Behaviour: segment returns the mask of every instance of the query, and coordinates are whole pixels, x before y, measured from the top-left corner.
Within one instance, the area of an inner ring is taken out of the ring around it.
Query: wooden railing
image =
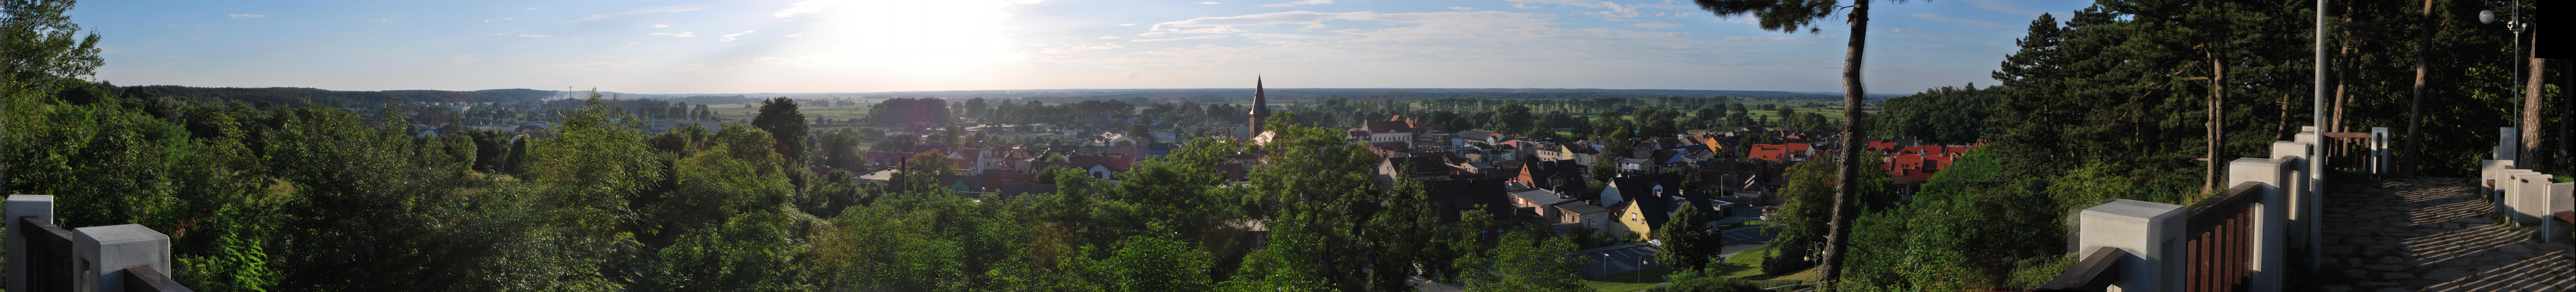
[[[2230,188],[2224,192],[2196,203],[2186,209],[2186,237],[2183,261],[2185,271],[2182,291],[2194,292],[2245,291],[2251,275],[2251,262],[2253,247],[2254,208],[2261,194],[2262,182],[2244,182]]]
[[[72,232],[53,225],[47,220],[37,217],[19,217],[11,228],[28,241],[23,245],[28,251],[24,268],[28,270],[25,274],[31,278],[26,281],[27,291],[73,291],[76,272],[72,247]]]
[[[2105,292],[2112,283],[2120,279],[2119,262],[2128,256],[2127,252],[2116,247],[2103,246],[2037,289],[2038,292]]]
[[[126,276],[123,281],[125,292],[194,292],[149,266],[138,266],[124,269]]]
[[[2315,145],[2319,151],[2318,155],[2324,162],[2326,169],[2362,172],[2369,172],[2371,153],[2369,147],[2372,133],[2366,132],[2326,132],[2320,138],[2323,145]]]

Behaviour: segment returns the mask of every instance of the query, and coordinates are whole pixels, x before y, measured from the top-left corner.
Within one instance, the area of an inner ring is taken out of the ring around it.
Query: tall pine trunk
[[[2420,131],[2422,116],[2422,104],[2427,84],[2427,61],[2425,53],[2431,49],[2431,30],[2434,24],[2432,13],[2434,0],[2425,0],[2419,16],[2419,33],[2414,54],[2416,61],[2414,81],[2412,85],[2412,94],[2409,111],[2405,152],[2401,159],[2402,174],[2414,175],[2421,142]]]
[[[2321,126],[2319,131],[2342,132],[2355,132],[2346,127],[2344,120],[2345,105],[2351,98],[2348,86],[2352,75],[2354,59],[2351,55],[2354,51],[2352,35],[2348,29],[2343,31],[2344,39],[2340,42],[2337,56],[2334,63],[2335,73],[2334,96],[2331,104],[2332,108],[2331,119],[2327,126]],[[2348,17],[2344,22],[2350,22]]]
[[[2546,153],[2542,152],[2541,144],[2543,99],[2542,94],[2544,82],[2543,74],[2548,59],[2533,58],[2537,50],[2536,28],[2521,34],[2529,48],[2522,50],[2517,58],[2527,62],[2527,71],[2524,75],[2525,90],[2520,122],[2520,137],[2521,143],[2516,165],[2529,169],[2543,169],[2551,166],[2548,159],[2532,159],[2538,157],[2544,157]]]
[[[1846,58],[1842,73],[1846,105],[1841,127],[1840,144],[1842,148],[1836,186],[1828,235],[1826,239],[1827,249],[1823,253],[1819,280],[1823,287],[1820,291],[1834,291],[1835,282],[1839,279],[1849,244],[1849,235],[1853,219],[1857,215],[1854,206],[1860,170],[1865,166],[1860,159],[1866,148],[1858,136],[1858,121],[1865,92],[1860,78],[1865,36],[1867,29],[1869,0],[1856,0],[1848,17],[1851,26]]]
[[[2211,51],[2205,53],[2211,62],[2212,70],[2210,80],[2211,91],[2206,107],[2207,116],[2205,126],[2206,130],[2203,192],[2210,192],[2218,189],[2219,171],[2218,166],[2220,162],[2219,155],[2223,133],[2223,110],[2224,90],[2226,86],[2224,82],[2224,63],[2216,52],[2215,44],[2211,44]]]

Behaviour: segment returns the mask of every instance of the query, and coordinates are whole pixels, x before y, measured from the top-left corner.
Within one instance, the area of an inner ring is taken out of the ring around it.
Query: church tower
[[[1249,123],[1250,131],[1247,135],[1252,136],[1260,136],[1265,130],[1264,123],[1270,114],[1266,104],[1266,98],[1260,77],[1256,75],[1256,89],[1254,103],[1249,113],[1250,119]]]

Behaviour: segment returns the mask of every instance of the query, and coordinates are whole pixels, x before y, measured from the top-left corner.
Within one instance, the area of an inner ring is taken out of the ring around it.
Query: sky
[[[1257,74],[1276,88],[1574,88],[1752,90],[1841,92],[1839,74],[1850,29],[1840,17],[1818,22],[1821,33],[1762,31],[1749,17],[1717,18],[1686,0],[571,0],[471,1],[82,1],[72,19],[103,36],[105,64],[96,77],[121,85],[176,85],[218,87],[309,87],[336,90],[569,88],[639,93],[850,92],[1013,89],[1245,88]],[[2004,0],[1940,0],[1873,4],[1862,79],[1871,93],[1911,93],[1934,87],[1996,83],[1988,77],[2037,15],[2082,9],[2090,1]]]

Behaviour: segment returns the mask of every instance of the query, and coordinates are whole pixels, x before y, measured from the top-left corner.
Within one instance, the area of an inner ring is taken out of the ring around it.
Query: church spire
[[[1266,105],[1266,94],[1264,90],[1261,77],[1256,74],[1256,87],[1254,103],[1248,114],[1250,119],[1248,123],[1250,130],[1246,135],[1253,136],[1260,136],[1265,129],[1264,124],[1269,115],[1269,109]]]

